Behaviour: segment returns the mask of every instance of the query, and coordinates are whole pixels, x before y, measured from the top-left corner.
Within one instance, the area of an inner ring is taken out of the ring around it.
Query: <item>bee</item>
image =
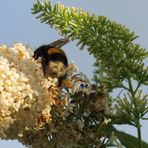
[[[47,77],[56,78],[58,79],[58,83],[59,87],[62,83],[62,82],[66,77],[66,73],[68,65],[68,60],[66,54],[61,48],[63,46],[70,41],[68,40],[70,39],[65,38],[64,39],[60,39],[53,42],[47,45],[43,45],[37,48],[34,52],[33,58],[36,60],[40,57],[41,58],[41,62],[44,76],[47,78]]]

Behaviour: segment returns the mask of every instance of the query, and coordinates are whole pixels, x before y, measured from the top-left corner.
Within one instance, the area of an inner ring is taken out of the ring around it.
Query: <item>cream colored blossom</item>
[[[110,124],[111,120],[110,118],[108,119],[105,118],[103,122],[103,124],[108,125],[109,122]]]
[[[27,130],[35,128],[40,125],[36,123],[37,120],[46,115],[46,118],[50,118],[51,105],[53,105],[54,101],[52,93],[48,91],[48,87],[56,87],[54,80],[50,78],[48,80],[44,78],[42,73],[41,64],[36,61],[32,58],[33,52],[28,48],[24,46],[20,43],[18,43],[9,48],[4,45],[0,46],[0,138],[4,138],[8,139],[12,137],[16,139],[20,137],[23,139],[24,133]],[[11,133],[8,132],[11,131]]]

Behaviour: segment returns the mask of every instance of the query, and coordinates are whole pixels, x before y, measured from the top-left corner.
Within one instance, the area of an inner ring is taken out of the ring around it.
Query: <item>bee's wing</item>
[[[53,42],[48,45],[48,47],[53,47],[60,48],[65,45],[65,44],[69,42],[69,39],[67,38],[63,38],[65,39],[60,39]]]

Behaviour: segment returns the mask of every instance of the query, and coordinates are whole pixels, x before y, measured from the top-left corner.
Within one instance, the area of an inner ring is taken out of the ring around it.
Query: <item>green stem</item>
[[[141,85],[141,82],[139,82],[134,92],[135,92],[135,95],[137,91]]]
[[[128,83],[129,81],[129,90],[133,98],[135,97],[135,95],[132,84],[131,79],[130,77]]]
[[[137,111],[137,103],[134,101],[136,101],[135,98],[135,94],[137,93],[139,86],[140,88],[140,82],[138,85],[135,90],[134,92],[133,88],[132,83],[130,78],[129,80],[129,90],[132,96],[134,105],[135,107],[136,115],[139,115],[136,117],[135,115],[136,120],[137,118],[137,123],[136,123],[138,138],[139,144],[139,148],[142,148],[142,144],[141,131],[140,119],[139,114]]]
[[[138,120],[137,131],[138,135],[139,147],[140,148],[142,148],[142,142],[141,133],[141,129],[140,120]]]

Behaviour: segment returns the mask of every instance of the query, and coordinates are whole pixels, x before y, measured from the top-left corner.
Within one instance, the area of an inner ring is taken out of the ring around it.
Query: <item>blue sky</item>
[[[14,1],[7,0],[3,0],[0,5],[0,19],[1,17],[0,26],[0,44],[5,44],[10,46],[16,42],[22,42],[22,43],[30,46],[33,50],[37,47],[43,44],[52,42],[57,39],[61,38],[54,29],[49,28],[49,25],[41,24],[31,13],[31,9],[36,0],[12,0]],[[102,15],[106,16],[111,19],[126,26],[140,36],[135,42],[138,43],[143,47],[148,49],[148,7],[148,0],[121,0],[80,0],[60,0],[60,2],[67,6],[72,7],[72,6],[76,7],[80,7],[89,13],[93,13],[97,15]],[[72,43],[67,44],[64,48],[68,56],[70,61],[74,60],[78,66],[81,71],[87,74],[89,78],[92,78],[93,67],[92,66],[94,62],[94,58],[92,56],[88,55],[87,51],[80,51],[75,42],[70,42]],[[24,146],[15,141],[0,141],[0,147],[10,148],[23,148]],[[142,128],[142,138],[148,142],[148,134],[147,136],[148,129],[146,121],[142,123],[143,127]],[[126,131],[132,134],[136,135],[136,131],[133,127],[123,126],[121,129]],[[52,4],[56,3],[58,0],[51,0]]]

